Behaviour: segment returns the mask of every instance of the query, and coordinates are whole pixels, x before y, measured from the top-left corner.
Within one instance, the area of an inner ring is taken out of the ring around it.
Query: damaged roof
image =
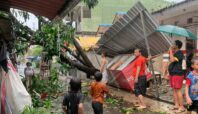
[[[79,0],[0,0],[0,9],[5,11],[9,11],[10,8],[13,8],[22,10],[30,12],[36,15],[44,16],[50,19],[54,19],[56,17],[63,17],[73,8],[81,1]]]
[[[167,51],[171,44],[171,39],[163,34],[164,33],[157,32],[155,31],[158,25],[157,25],[143,5],[139,2],[133,7],[127,13],[112,25],[104,34],[98,42],[99,48],[98,52],[100,53],[104,50],[108,55],[109,56],[115,56],[119,54],[123,54],[132,53],[135,48],[138,48],[142,49],[143,55],[147,55],[147,50],[145,42],[142,24],[140,14],[140,12],[142,12],[144,19],[146,34],[148,39],[151,52],[152,55],[155,55],[160,54],[166,51]]]

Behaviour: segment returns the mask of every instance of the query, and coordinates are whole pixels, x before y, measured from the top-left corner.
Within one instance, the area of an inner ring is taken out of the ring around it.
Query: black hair
[[[102,73],[98,71],[96,72],[95,73],[94,77],[97,82],[100,82],[102,79]]]
[[[78,78],[72,78],[70,81],[70,85],[71,91],[77,92],[81,90],[81,80]]]
[[[106,58],[107,54],[105,51],[102,51],[102,53],[100,54],[103,54]]]
[[[32,66],[32,63],[31,62],[27,62],[26,65],[27,66]]]
[[[192,66],[197,60],[198,62],[198,57],[194,57],[191,61]]]
[[[175,44],[180,50],[183,44],[180,40],[175,40]]]
[[[133,51],[138,50],[141,54],[142,52],[142,50],[138,48],[137,48]]]

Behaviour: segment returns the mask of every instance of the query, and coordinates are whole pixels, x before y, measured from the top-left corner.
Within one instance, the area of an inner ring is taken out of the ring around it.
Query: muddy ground
[[[113,95],[113,97],[110,97],[106,98],[106,101],[104,105],[104,114],[164,114],[162,113],[149,111],[148,109],[144,110],[137,110],[133,105],[133,104],[123,100],[121,97],[117,97],[116,95]],[[63,94],[53,101],[53,108],[51,110],[52,114],[64,114],[61,108],[61,105],[64,95],[68,90],[68,82],[69,82],[66,77],[59,77],[61,78],[59,79],[65,83],[65,90]],[[84,83],[83,85],[82,92],[83,92],[85,96],[84,103],[84,114],[93,114],[93,111],[91,105],[91,98],[89,94],[88,93],[88,86],[85,84],[91,82],[88,80],[84,80],[83,83]]]

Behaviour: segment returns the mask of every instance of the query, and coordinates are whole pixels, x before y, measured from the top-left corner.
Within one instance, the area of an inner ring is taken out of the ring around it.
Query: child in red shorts
[[[171,88],[173,89],[173,96],[175,105],[172,109],[176,111],[176,113],[184,112],[185,110],[184,106],[183,105],[183,101],[182,90],[181,90],[184,78],[184,73],[182,67],[182,62],[184,58],[184,56],[181,50],[180,50],[182,46],[182,42],[178,40],[176,40],[174,46],[170,48],[169,53],[170,51],[170,62],[171,62],[168,69],[170,76],[170,80],[169,78]],[[174,54],[173,52],[174,50]]]

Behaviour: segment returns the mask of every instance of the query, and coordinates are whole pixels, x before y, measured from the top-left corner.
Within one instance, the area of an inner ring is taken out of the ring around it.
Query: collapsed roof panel
[[[147,53],[145,41],[143,31],[142,20],[141,22],[140,12],[142,12],[144,19],[145,26],[147,38],[148,38],[152,56],[153,55],[156,55],[164,52],[167,51],[170,46],[171,42],[171,39],[163,34],[159,32],[155,32],[157,26],[151,16],[145,8],[139,1],[134,7],[130,9],[127,13],[116,22],[107,30],[99,41],[98,44],[100,47],[98,51],[99,51],[100,54],[103,50],[104,51],[110,56],[114,56],[120,54],[132,53],[132,52],[135,48],[139,48],[142,49],[144,55],[147,55]]]

